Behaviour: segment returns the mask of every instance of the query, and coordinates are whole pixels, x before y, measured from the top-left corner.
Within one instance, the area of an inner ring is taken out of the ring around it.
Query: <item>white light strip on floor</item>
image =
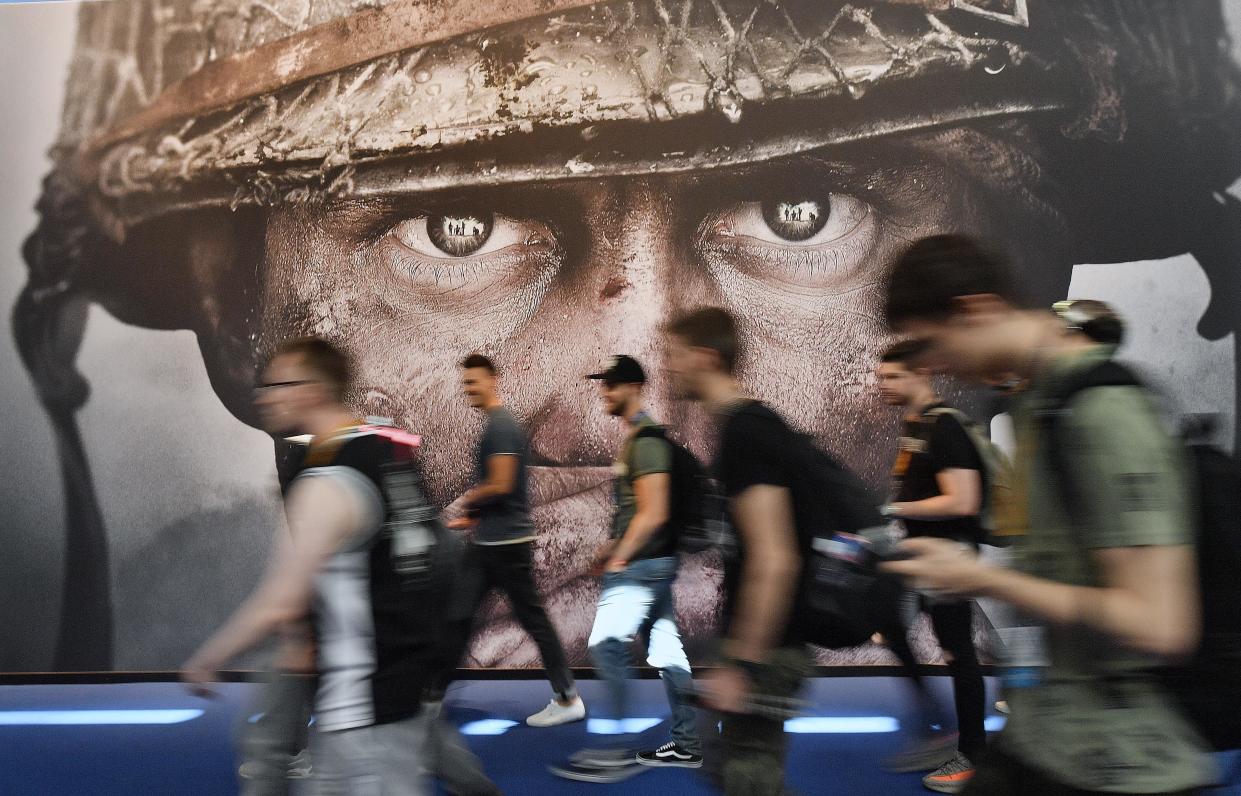
[[[463,735],[486,736],[502,735],[509,729],[518,723],[514,721],[498,719],[486,719],[466,723],[458,729]]]
[[[610,719],[592,719],[587,720],[587,732],[594,734],[609,735],[627,733],[640,733],[659,724],[663,720],[658,718],[628,718],[621,721]]]
[[[885,716],[862,716],[842,717],[806,716],[785,721],[785,731],[792,733],[821,734],[854,734],[895,732],[899,730],[899,723],[896,718]]]
[[[23,711],[0,711],[0,726],[96,725],[163,725],[187,722],[204,715],[202,709],[131,709],[127,710],[45,710]]]

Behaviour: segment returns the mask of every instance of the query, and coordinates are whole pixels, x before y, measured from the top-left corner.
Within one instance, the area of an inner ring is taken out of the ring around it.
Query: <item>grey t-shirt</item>
[[[487,481],[487,460],[493,455],[509,455],[517,457],[517,470],[513,493],[476,505],[478,520],[475,539],[479,544],[492,544],[516,541],[533,536],[533,527],[529,513],[526,467],[527,445],[524,430],[510,412],[502,406],[490,411],[478,449],[475,475],[477,484]]]

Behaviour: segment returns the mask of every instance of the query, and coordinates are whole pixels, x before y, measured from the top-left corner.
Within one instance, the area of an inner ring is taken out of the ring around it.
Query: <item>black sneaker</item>
[[[701,755],[688,752],[671,741],[656,749],[638,753],[636,759],[639,764],[652,767],[678,767],[695,769],[703,767],[703,759]]]

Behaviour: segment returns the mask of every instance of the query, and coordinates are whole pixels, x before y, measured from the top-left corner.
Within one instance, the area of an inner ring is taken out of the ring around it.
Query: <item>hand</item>
[[[450,520],[446,522],[446,528],[454,530],[463,530],[472,528],[477,524],[477,520],[468,516],[464,515]]]
[[[703,702],[710,708],[727,713],[743,713],[745,704],[750,691],[750,682],[745,673],[733,666],[725,666],[707,673],[700,681]]]
[[[973,550],[967,545],[949,540],[924,537],[904,540],[899,547],[913,556],[909,559],[880,563],[881,570],[902,576],[912,588],[919,591],[958,597],[975,596],[985,590],[992,568],[981,561]]]
[[[627,568],[628,564],[626,560],[614,557],[610,557],[603,569],[605,573],[618,573],[622,572]]]
[[[218,667],[212,666],[195,658],[192,658],[182,665],[179,675],[181,680],[192,694],[202,697],[215,697],[215,690],[211,687],[218,679]]]

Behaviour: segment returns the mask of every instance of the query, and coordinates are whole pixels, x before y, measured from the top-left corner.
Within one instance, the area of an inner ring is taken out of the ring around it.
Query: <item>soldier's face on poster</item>
[[[177,506],[177,520],[143,531],[162,564],[128,546],[126,560],[94,565],[130,528],[103,521],[150,499],[150,486],[109,489],[99,510],[94,485],[121,475],[86,469],[94,452],[74,439],[84,388],[74,371],[87,301],[138,327],[194,331],[213,402],[257,429],[253,390],[272,351],[289,336],[317,334],[344,348],[357,363],[349,407],[419,433],[432,499],[450,513],[471,482],[483,415],[463,385],[462,358],[479,351],[496,362],[498,393],[527,431],[537,579],[573,663],[583,665],[599,587],[588,569],[611,524],[613,467],[626,427],[587,376],[613,355],[630,354],[646,369],[645,408],[704,461],[714,455],[715,419],[687,397],[694,351],[670,361],[663,324],[682,309],[718,304],[737,317],[744,350],[736,372],[745,392],[768,403],[883,492],[900,419],[881,399],[875,375],[878,353],[892,341],[880,305],[892,259],[918,237],[952,231],[983,237],[1010,253],[1033,302],[1064,299],[1076,264],[1156,260],[1194,252],[1210,280],[1217,338],[1232,328],[1230,265],[1224,192],[1238,174],[1235,65],[1220,45],[1222,4],[1205,0],[1062,4],[1021,0],[746,0],[550,3],[526,14],[519,2],[482,15],[479,4],[366,2],[116,0],[83,4],[52,173],[43,188],[39,227],[24,250],[29,278],[14,323],[35,391],[52,417],[72,508],[64,544],[76,550],[62,584],[66,617],[58,631],[57,666],[106,668],[116,656],[92,654],[116,634],[134,668],[173,667],[237,605],[242,588],[212,589],[213,570],[260,558],[279,515],[274,488],[245,484],[254,518]],[[675,588],[682,632],[696,660],[715,628],[720,575],[715,557],[686,556]],[[468,665],[536,666],[536,650],[500,599],[487,603]],[[890,661],[871,646],[824,655],[832,664]],[[177,429],[147,428],[149,445],[189,445]],[[1213,401],[1231,415],[1235,395],[1222,382]],[[383,36],[340,37],[380,19]],[[178,572],[193,572],[201,595],[184,593]],[[949,388],[949,396],[977,412],[976,395]],[[919,630],[919,654],[936,657],[933,638]],[[97,385],[129,378],[111,371],[88,374]]]
[[[601,408],[596,385],[583,378],[613,353],[635,355],[648,370],[647,409],[709,460],[715,424],[691,403],[674,400],[664,371],[661,325],[678,310],[707,304],[727,307],[742,324],[746,354],[739,373],[743,385],[877,483],[887,465],[894,417],[880,403],[871,376],[877,352],[890,340],[879,316],[887,266],[902,247],[921,236],[949,230],[1022,235],[1055,228],[1055,213],[1021,213],[1022,232],[1010,230],[1018,211],[983,165],[1023,159],[1021,125],[998,124],[911,135],[719,172],[524,184],[431,194],[407,193],[274,211],[267,226],[263,285],[264,335],[272,340],[309,332],[340,342],[358,359],[358,378],[351,397],[359,413],[389,417],[423,435],[426,470],[437,501],[448,505],[471,485],[473,444],[482,420],[461,397],[457,364],[470,351],[485,351],[498,365],[500,393],[530,433],[530,497],[539,534],[539,580],[572,651],[580,657],[593,615],[595,588],[588,565],[610,527],[612,466],[624,428]],[[710,633],[718,591],[707,562],[689,558],[677,589],[685,633],[692,640]],[[474,650],[480,665],[535,663],[534,650],[502,604]],[[1051,235],[1035,235],[1046,249],[1055,246]],[[1029,195],[1038,186],[1003,184]]]

